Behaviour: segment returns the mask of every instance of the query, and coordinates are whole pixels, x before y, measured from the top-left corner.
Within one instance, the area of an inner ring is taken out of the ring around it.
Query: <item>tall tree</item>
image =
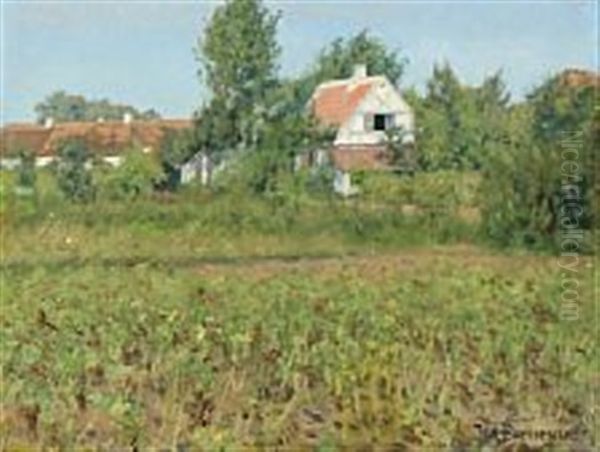
[[[493,141],[502,139],[500,132],[506,117],[509,98],[500,71],[486,78],[480,87],[472,87],[463,85],[449,64],[435,65],[432,76],[427,85],[427,91],[423,100],[413,96],[413,103],[416,109],[416,122],[419,130],[417,141],[421,166],[429,170],[456,168],[479,168],[485,160]]]
[[[447,62],[442,66],[436,64],[433,69],[433,74],[428,82],[425,98],[415,104],[416,112],[416,121],[419,132],[417,138],[421,166],[427,169],[438,169],[462,166],[464,158],[457,142],[458,135],[460,128],[460,113],[467,105],[465,93],[458,78],[449,64]]]
[[[399,56],[397,50],[391,50],[381,39],[369,34],[366,29],[347,39],[339,38],[332,42],[329,46],[322,50],[317,60],[315,71],[315,76],[318,82],[331,79],[351,77],[355,64],[365,64],[371,74],[384,75],[388,77],[393,84],[398,84],[406,66],[407,59]]]
[[[271,13],[263,4],[261,0],[229,0],[223,5],[218,7],[213,14],[197,47],[197,56],[202,66],[199,73],[213,97],[212,101],[204,107],[202,117],[217,114],[228,119],[221,126],[228,127],[227,134],[232,137],[225,145],[235,144],[241,148],[249,148],[256,139],[256,128],[266,109],[266,100],[269,90],[275,85],[278,66],[277,61],[280,51],[276,36],[279,15]]]

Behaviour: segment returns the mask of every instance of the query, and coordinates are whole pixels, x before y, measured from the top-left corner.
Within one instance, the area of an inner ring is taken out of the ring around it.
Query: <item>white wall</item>
[[[365,116],[369,114],[394,114],[395,126],[403,128],[411,133],[414,131],[414,115],[410,106],[406,103],[397,90],[385,77],[377,77],[376,84],[363,100],[355,112],[339,129],[334,144],[338,145],[343,144],[348,144],[352,145],[361,144],[376,144],[384,142],[386,137],[385,132],[381,131],[365,130]]]
[[[36,157],[36,167],[44,167],[52,163],[55,159],[55,157],[51,156],[44,156],[40,157]]]
[[[0,161],[0,167],[11,170],[17,168],[20,164],[20,158],[2,158]],[[35,158],[35,167],[43,167],[47,166],[58,158],[54,156],[40,156]],[[105,162],[115,167],[120,165],[122,163],[123,157],[119,156],[107,156],[102,158]],[[91,168],[91,161],[86,164],[86,167]]]
[[[187,162],[181,166],[180,171],[180,182],[183,184],[187,184],[196,178],[197,174],[197,168],[195,162]]]
[[[358,193],[357,187],[353,186],[351,180],[351,176],[350,172],[336,170],[334,177],[333,186],[334,192],[342,196],[346,197],[354,195]]]
[[[107,156],[102,159],[107,163],[115,167],[119,166],[122,162],[123,161],[123,157],[119,156]]]
[[[183,184],[188,184],[199,176],[201,185],[206,186],[210,184],[213,171],[213,165],[208,155],[201,153],[197,153],[189,160],[182,165],[180,169],[180,182]]]
[[[1,158],[0,161],[0,168],[9,170],[13,170],[17,168],[20,164],[20,159],[16,158]]]

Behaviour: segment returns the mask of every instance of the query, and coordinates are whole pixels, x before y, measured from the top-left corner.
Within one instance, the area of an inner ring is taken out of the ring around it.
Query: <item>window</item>
[[[389,129],[394,126],[394,115],[390,114],[374,114],[373,117],[373,130],[380,131],[384,131]]]

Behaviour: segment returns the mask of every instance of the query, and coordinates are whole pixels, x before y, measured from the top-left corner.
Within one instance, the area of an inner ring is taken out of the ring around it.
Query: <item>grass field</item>
[[[596,444],[593,397],[598,388],[590,260],[582,262],[581,318],[574,322],[561,321],[559,269],[554,258],[495,256],[471,247],[445,247],[371,256],[293,260],[274,259],[185,265],[167,264],[95,265],[4,269],[3,278],[2,342],[3,395],[2,446],[22,450],[30,446],[176,448],[180,450],[277,446],[364,447],[408,450],[475,447],[491,441],[473,425],[509,421],[525,431],[570,431],[568,442],[590,447]],[[565,445],[559,440],[525,438],[529,445]]]
[[[563,450],[566,446],[587,450],[599,445],[596,395],[599,388],[592,257],[581,257],[577,265],[578,318],[570,321],[565,318],[561,269],[556,258],[517,251],[487,249],[475,226],[456,215],[456,209],[422,209],[407,215],[393,202],[344,202],[336,199],[262,200],[196,192],[169,198],[75,206],[59,202],[48,189],[37,203],[12,198],[3,204],[0,333],[2,341],[2,389],[0,433],[1,450],[61,449],[220,450],[287,448],[386,450],[464,449],[504,446]],[[500,436],[512,432],[512,441]]]

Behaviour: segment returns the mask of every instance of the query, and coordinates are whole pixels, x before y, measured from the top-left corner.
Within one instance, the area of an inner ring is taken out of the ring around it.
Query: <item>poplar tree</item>
[[[196,48],[197,59],[201,64],[199,74],[211,96],[211,100],[202,107],[199,118],[217,118],[220,124],[211,124],[212,134],[208,134],[211,142],[206,144],[213,148],[225,148],[248,149],[255,143],[266,113],[268,93],[277,83],[278,60],[280,49],[276,37],[279,14],[270,12],[260,0],[228,0],[225,4],[216,8]]]

